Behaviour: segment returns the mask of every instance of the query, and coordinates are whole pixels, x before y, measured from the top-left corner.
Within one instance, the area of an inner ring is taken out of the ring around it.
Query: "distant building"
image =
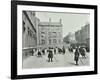
[[[22,48],[24,49],[32,47],[34,47],[38,44],[35,43],[37,43],[36,32],[36,21],[35,12],[29,11],[23,11],[22,14],[22,24],[23,22],[22,29]]]
[[[77,42],[80,43],[82,42],[81,37],[82,37],[81,34],[81,30],[79,30],[75,32],[75,37]]]
[[[62,45],[63,40],[62,35],[62,27],[61,18],[59,22],[51,22],[51,19],[49,19],[49,22],[39,22],[38,27],[38,39],[37,40],[38,46],[47,47],[61,47]]]
[[[75,34],[73,33],[69,33],[68,35],[64,37],[64,42],[69,43],[76,43],[75,36]]]
[[[90,47],[90,24],[87,24],[81,28],[81,30],[76,31],[75,34],[76,41],[79,43],[86,43],[88,47],[89,45]]]

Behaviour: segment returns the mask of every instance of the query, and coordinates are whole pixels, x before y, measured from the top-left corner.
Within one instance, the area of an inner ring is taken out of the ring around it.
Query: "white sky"
[[[36,17],[38,17],[42,23],[43,22],[45,21],[45,22],[49,21],[49,18],[51,18],[51,22],[59,22],[60,19],[62,19],[63,31],[63,38],[65,36],[70,32],[74,33],[76,31],[80,29],[82,29],[80,28],[86,24],[86,23],[90,21],[89,18],[90,20],[89,15],[90,14],[84,14],[80,13],[82,14],[68,13],[61,13],[57,12],[59,13],[49,12],[36,12]]]

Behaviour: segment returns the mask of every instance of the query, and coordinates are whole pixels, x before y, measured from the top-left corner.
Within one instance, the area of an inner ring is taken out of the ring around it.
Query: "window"
[[[42,39],[41,42],[41,44],[45,44],[45,40]]]
[[[49,44],[51,44],[51,39],[49,39]]]
[[[54,37],[58,36],[57,35],[56,32],[53,32],[52,35]]]
[[[59,38],[59,43],[61,43],[61,40]]]
[[[41,34],[45,34],[45,32],[41,32]]]
[[[41,35],[42,38],[45,36]]]
[[[30,35],[30,30],[28,26],[28,35]]]
[[[33,16],[35,16],[35,12],[33,12]]]
[[[30,14],[33,15],[31,10]]]
[[[33,34],[31,30],[30,31],[30,37],[32,37],[32,33]]]
[[[57,43],[57,40],[55,39],[53,39],[53,43]]]
[[[48,37],[51,38],[52,34],[51,36],[51,32],[48,32]]]
[[[26,29],[25,26],[25,22],[23,20],[23,33],[24,33]]]
[[[33,34],[33,33],[29,27],[28,28],[28,34],[31,38]]]
[[[44,38],[45,36],[45,32],[41,32],[41,38]]]

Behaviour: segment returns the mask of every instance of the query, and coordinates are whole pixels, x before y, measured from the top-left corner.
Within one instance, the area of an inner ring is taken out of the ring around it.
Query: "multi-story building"
[[[75,38],[78,43],[81,43],[81,36],[82,38],[81,34],[81,30],[79,30],[75,32]]]
[[[23,30],[22,33],[22,48],[24,49],[28,49],[36,47],[56,47],[60,46],[58,47],[62,46],[63,41],[62,32],[62,25],[61,18],[59,22],[51,22],[51,19],[49,19],[49,22],[42,22],[36,17],[35,16],[35,12],[31,11],[23,11],[22,16],[23,27],[22,30]]]
[[[83,32],[82,36],[83,34],[84,38],[83,40],[85,44],[86,43],[89,48],[90,46],[90,24],[86,24],[82,30]]]
[[[69,32],[67,36],[64,37],[63,41],[67,43],[76,43],[75,36],[75,34],[70,32]]]
[[[23,49],[27,49],[31,47],[35,47],[37,45],[36,42],[37,44],[36,31],[36,21],[35,12],[29,11],[23,11],[22,14],[22,24],[23,22],[22,31],[23,29],[22,34],[22,47]]]
[[[38,35],[37,42],[38,46],[47,47],[61,47],[62,45],[63,40],[62,33],[62,27],[61,18],[59,22],[51,22],[51,19],[49,19],[49,22],[39,22],[38,27]]]
[[[75,34],[76,41],[79,43],[86,43],[88,47],[89,45],[90,47],[90,24],[87,24],[81,28],[81,30],[76,31]]]

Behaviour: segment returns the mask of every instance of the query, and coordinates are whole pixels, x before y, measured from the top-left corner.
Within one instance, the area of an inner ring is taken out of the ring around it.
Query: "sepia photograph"
[[[82,13],[64,12],[59,12],[33,11],[24,10],[23,12],[22,10],[22,65],[23,69],[32,68],[40,68],[65,67],[84,66],[89,66],[90,64],[90,14],[88,13]]]

